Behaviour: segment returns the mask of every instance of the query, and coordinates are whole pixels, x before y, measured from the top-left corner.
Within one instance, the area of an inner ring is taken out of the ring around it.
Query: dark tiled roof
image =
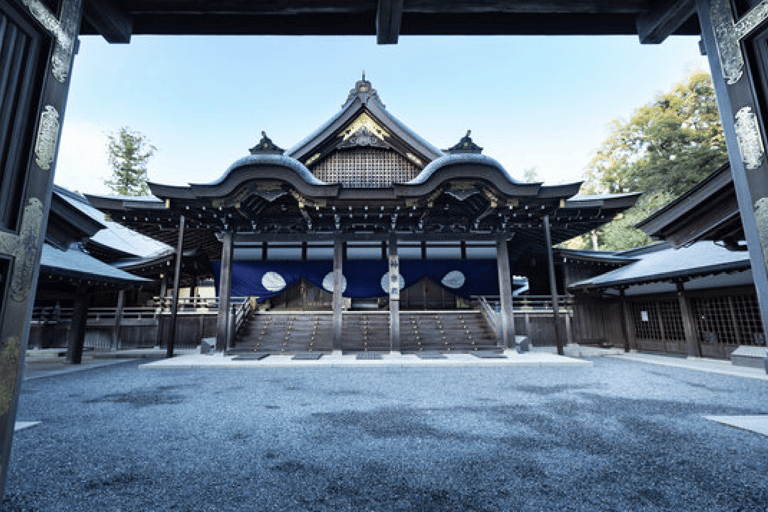
[[[616,253],[617,256],[636,259],[627,265],[607,273],[572,284],[570,289],[599,289],[687,278],[745,270],[750,269],[749,256],[746,251],[730,251],[712,242],[702,241],[685,248],[674,249],[664,242],[638,249]]]

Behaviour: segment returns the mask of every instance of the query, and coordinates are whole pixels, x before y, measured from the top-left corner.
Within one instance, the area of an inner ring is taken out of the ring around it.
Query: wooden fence
[[[171,324],[170,298],[155,298],[153,306],[141,307],[125,307],[121,311],[116,308],[89,308],[85,337],[85,347],[102,350],[159,347],[166,347]],[[219,298],[179,298],[175,342],[175,348],[193,348],[199,345],[202,338],[215,336]],[[45,308],[35,308],[30,329],[29,348],[66,348],[70,335],[72,308],[49,307]],[[230,299],[233,306],[236,326],[240,326],[252,308],[251,299],[243,297],[234,298]]]

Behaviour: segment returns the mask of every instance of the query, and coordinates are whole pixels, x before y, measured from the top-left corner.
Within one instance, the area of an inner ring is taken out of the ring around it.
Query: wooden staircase
[[[333,348],[333,314],[329,312],[255,312],[240,331],[235,346],[229,353],[236,354],[259,352],[274,354],[292,354],[310,352],[330,353]],[[497,339],[481,312],[472,310],[456,311],[400,312],[400,337],[401,353],[424,352],[461,352],[498,350]],[[388,353],[390,345],[390,321],[388,311],[365,312],[347,311],[343,316],[341,350],[346,353],[371,351]]]
[[[466,352],[482,350],[498,350],[496,335],[491,329],[481,312],[472,310],[460,311],[404,312],[400,316],[401,352],[408,353],[426,351],[453,352]]]
[[[252,315],[238,335],[235,348],[228,352],[232,354],[247,352],[264,352],[272,354],[291,354],[307,352],[331,352],[332,344],[333,314],[326,312],[257,312]]]
[[[390,317],[387,311],[381,312],[345,312],[343,316],[342,345],[342,352],[366,352],[371,351],[388,352],[390,347]]]

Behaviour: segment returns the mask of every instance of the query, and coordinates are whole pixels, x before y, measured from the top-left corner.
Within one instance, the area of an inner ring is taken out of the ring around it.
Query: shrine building
[[[597,228],[634,204],[640,194],[577,196],[581,183],[548,186],[518,181],[497,161],[485,155],[468,133],[455,146],[441,151],[407,127],[386,109],[376,91],[364,75],[350,92],[340,111],[313,133],[287,151],[280,148],[263,133],[260,142],[212,183],[181,186],[149,183],[153,198],[87,196],[92,205],[108,214],[112,220],[185,251],[203,250],[213,265],[220,302],[217,344],[218,351],[297,352],[357,351],[492,350],[514,346],[513,275],[528,275],[531,286],[549,293],[547,255],[553,245]],[[228,319],[230,297],[253,297],[259,306],[251,326],[236,337]],[[484,300],[487,296],[500,305],[497,312]]]

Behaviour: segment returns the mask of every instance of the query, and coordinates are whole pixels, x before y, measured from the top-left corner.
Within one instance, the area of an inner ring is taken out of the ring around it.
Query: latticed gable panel
[[[417,176],[420,170],[417,166],[393,150],[370,147],[363,147],[335,151],[309,169],[317,178],[328,183],[341,183],[343,187],[354,188],[384,188],[396,183],[408,182]]]

